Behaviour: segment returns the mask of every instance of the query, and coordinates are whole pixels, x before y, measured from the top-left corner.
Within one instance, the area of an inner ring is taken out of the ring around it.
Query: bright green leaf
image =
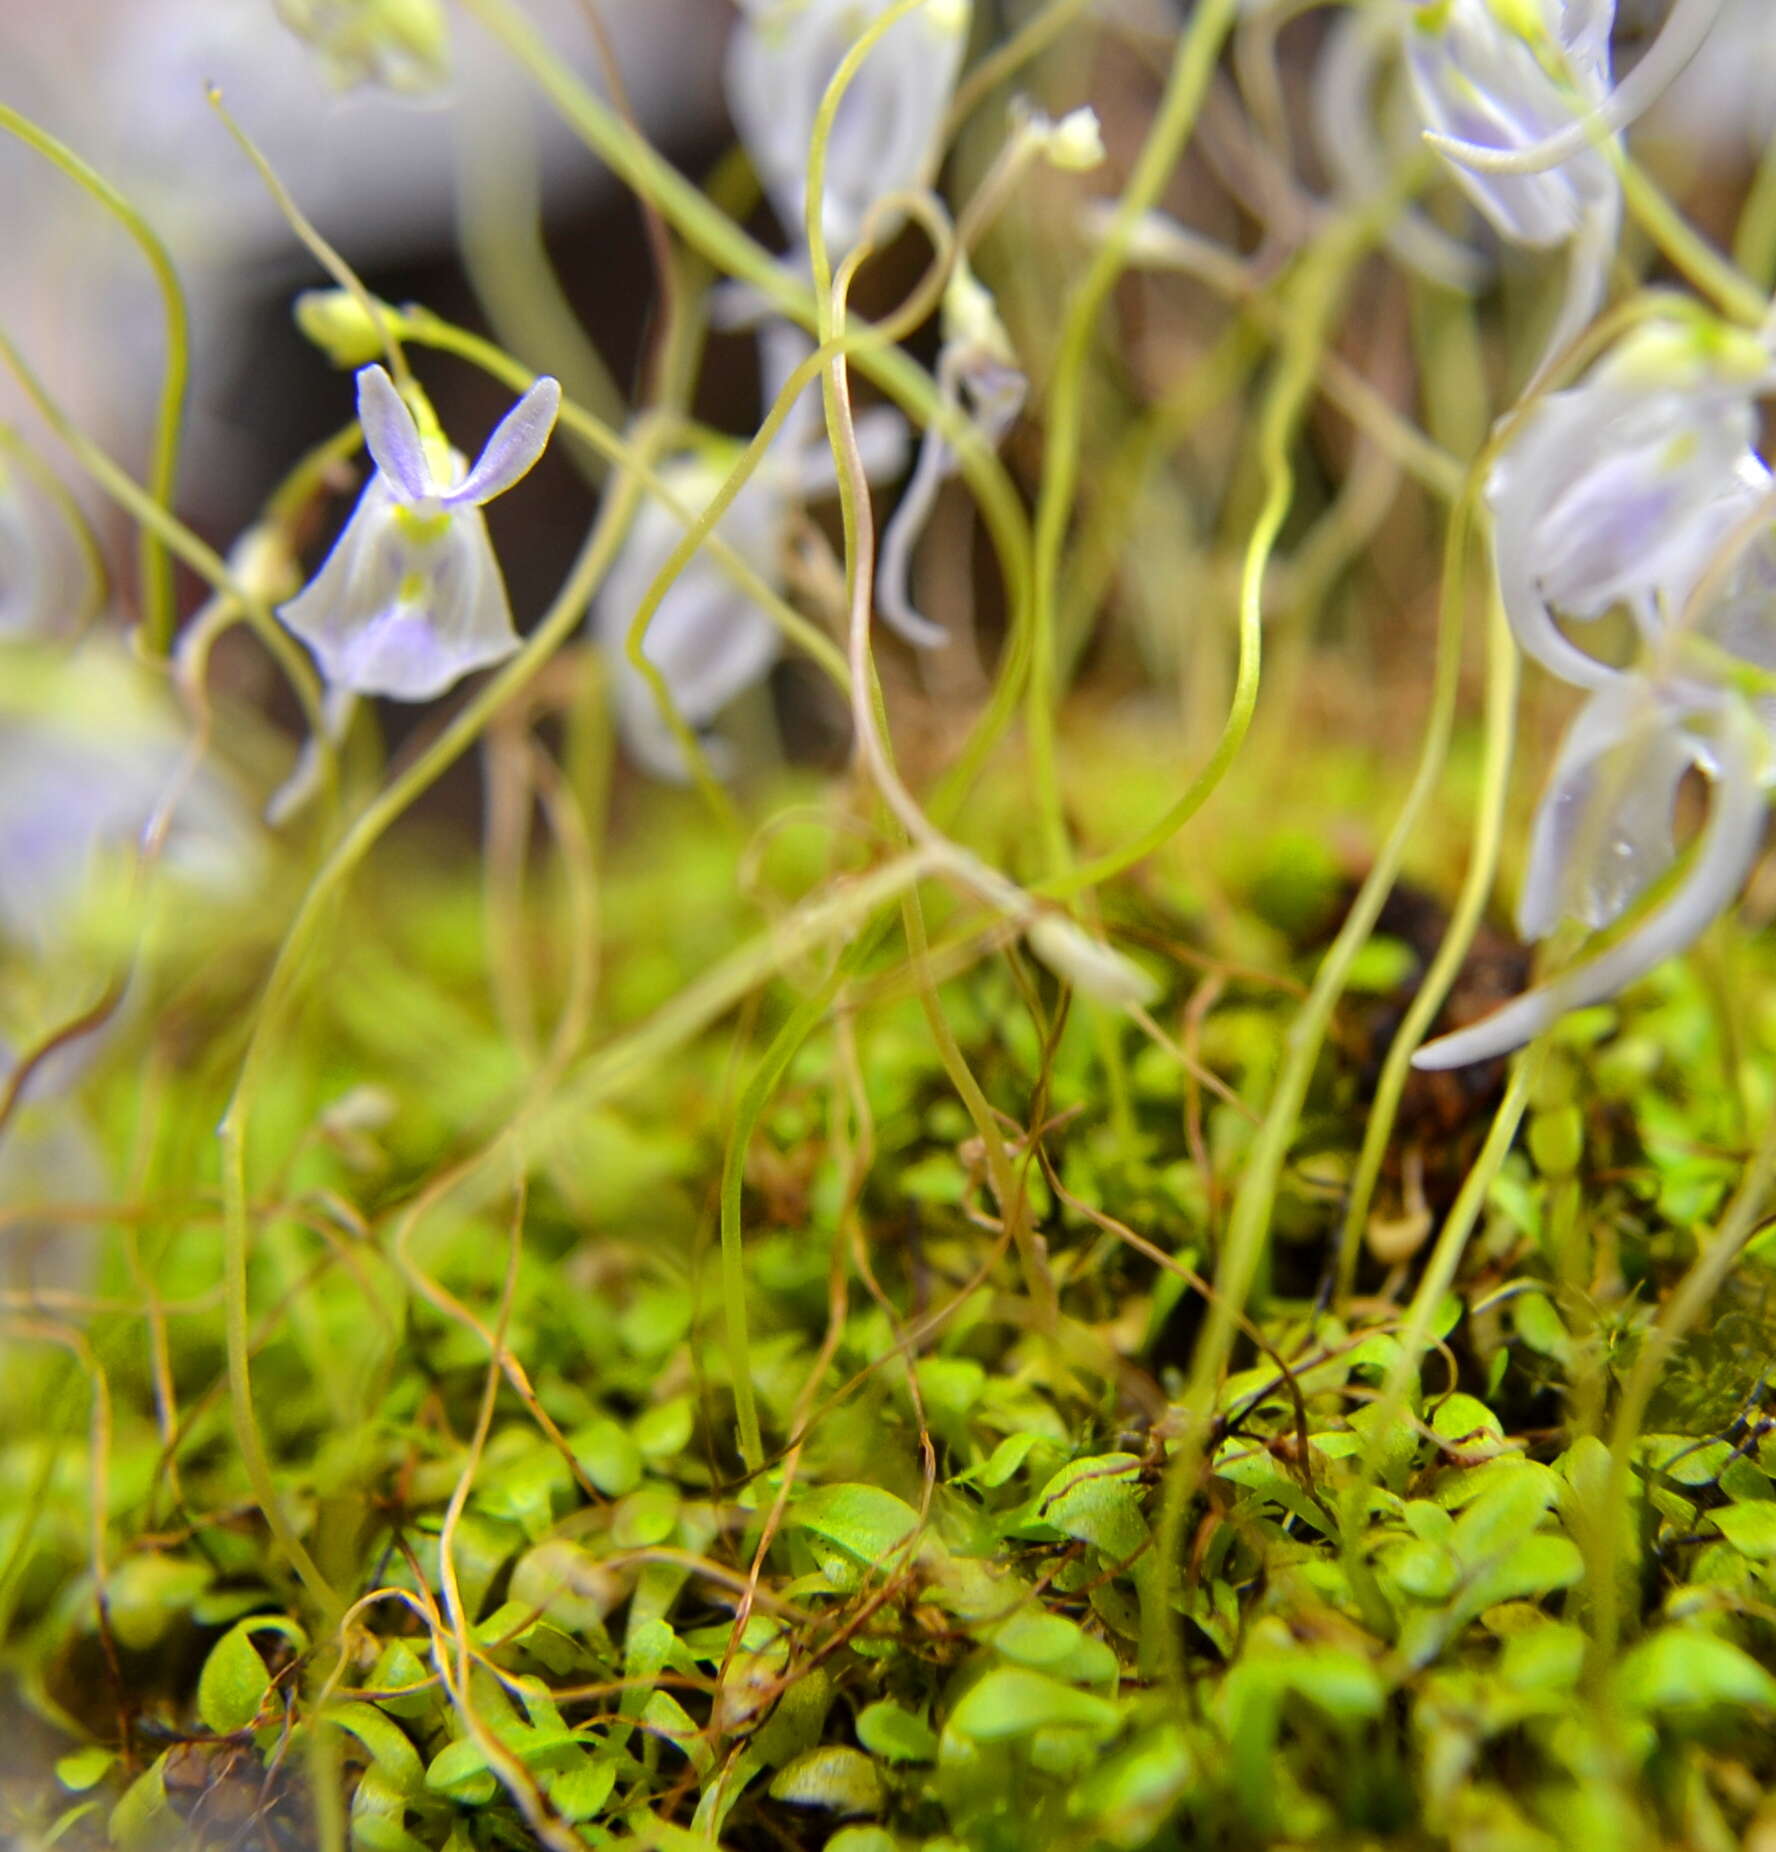
[[[211,1650],[200,1673],[197,1695],[198,1712],[206,1728],[217,1735],[231,1735],[249,1727],[259,1718],[272,1690],[272,1678],[250,1635],[252,1623],[244,1621],[228,1631]]]

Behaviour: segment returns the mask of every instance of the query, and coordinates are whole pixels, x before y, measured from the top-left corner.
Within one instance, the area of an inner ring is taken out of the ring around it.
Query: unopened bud
[[[378,300],[365,298],[343,288],[305,290],[297,296],[292,310],[299,331],[337,366],[354,369],[382,358],[387,340],[378,318],[394,313]],[[372,315],[366,301],[374,302],[378,314]]]
[[[319,56],[330,82],[342,89],[370,83],[407,94],[440,90],[448,81],[448,31],[440,0],[274,0],[280,19]]]
[[[287,534],[281,528],[269,522],[246,529],[230,550],[227,563],[234,580],[249,597],[270,604],[287,599],[301,586],[301,573]]]
[[[1107,156],[1096,111],[1081,106],[1048,127],[1043,143],[1043,152],[1052,165],[1065,171],[1086,172],[1100,165]]]

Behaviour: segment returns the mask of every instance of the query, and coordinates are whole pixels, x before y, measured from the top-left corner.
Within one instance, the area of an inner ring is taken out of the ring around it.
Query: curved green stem
[[[1368,235],[1357,241],[1349,224],[1302,260],[1295,293],[1298,308],[1289,320],[1283,349],[1260,411],[1258,446],[1266,486],[1264,499],[1243,557],[1238,609],[1238,661],[1233,695],[1223,729],[1207,761],[1164,815],[1131,843],[1038,884],[1036,891],[1051,896],[1069,895],[1116,877],[1162,847],[1214,792],[1248,733],[1256,703],[1261,667],[1264,579],[1293,497],[1294,475],[1289,455],[1306,401],[1316,386],[1318,360],[1342,282]]]
[[[818,330],[821,315],[808,282],[791,274],[669,162],[558,57],[511,0],[463,0],[463,4],[524,66],[567,125],[627,188],[649,201],[689,246],[723,272],[752,284],[778,312],[809,330]],[[931,377],[915,360],[893,345],[866,342],[854,348],[858,369],[922,423],[936,423],[957,454],[962,474],[978,503],[1006,585],[1008,640],[995,689],[943,785],[934,810],[957,804],[1014,716],[1027,662],[1030,598],[1028,524],[1020,496],[1001,460],[957,410],[944,404]]]
[[[322,729],[319,687],[306,654],[276,620],[265,600],[241,584],[225,561],[71,422],[4,332],[0,334],[0,360],[13,373],[40,414],[96,484],[158,542],[168,556],[179,558],[215,590],[237,604],[288,679],[312,728]]]
[[[1618,165],[1629,213],[1674,268],[1730,318],[1753,328],[1760,325],[1770,307],[1761,291],[1692,227],[1636,162],[1620,155]]]
[[[1061,555],[1077,489],[1085,373],[1091,339],[1106,298],[1126,266],[1137,219],[1150,209],[1183,155],[1223,45],[1238,16],[1238,0],[1200,0],[1178,45],[1161,105],[1103,239],[1070,302],[1058,345],[1048,399],[1047,436],[1034,525],[1032,653],[1026,709],[1032,775],[1048,859],[1058,873],[1071,860],[1059,783],[1057,743],[1057,592]],[[1256,695],[1256,611],[1249,627],[1242,612],[1241,686],[1234,702],[1248,720]],[[1228,737],[1216,753],[1216,778],[1237,747],[1238,737]]]
[[[67,146],[15,110],[0,103],[0,125],[62,171],[116,219],[143,252],[162,298],[167,351],[148,475],[148,494],[170,514],[174,496],[181,422],[189,369],[189,320],[183,292],[166,247],[128,200]],[[164,656],[170,649],[176,618],[172,564],[162,533],[153,525],[143,522],[138,535],[143,644],[150,655]]]
[[[1519,663],[1514,641],[1495,596],[1489,616],[1486,730],[1479,811],[1476,819],[1473,850],[1463,886],[1441,944],[1389,1048],[1368,1117],[1341,1230],[1337,1267],[1337,1294],[1341,1302],[1350,1292],[1373,1194],[1415,1052],[1461,967],[1496,878],[1513,739]],[[1447,540],[1439,632],[1439,653],[1432,726],[1401,824],[1410,830],[1440,771],[1448,742],[1459,681],[1463,558],[1472,510],[1472,493],[1459,504]],[[1390,887],[1398,866],[1397,853],[1387,876]]]

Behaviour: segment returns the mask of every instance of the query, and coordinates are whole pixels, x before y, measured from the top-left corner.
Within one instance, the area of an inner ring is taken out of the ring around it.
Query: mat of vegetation
[[[13,1844],[309,1847],[681,1846],[1000,1847],[1729,1845],[1768,1829],[1775,1680],[1776,1441],[1761,1410],[1775,1260],[1755,1242],[1658,1374],[1640,1431],[1609,1426],[1743,1167],[1748,1099],[1718,1083],[1731,1047],[1776,1040],[1776,993],[1762,948],[1742,955],[1749,1016],[1677,965],[1625,1007],[1572,1018],[1539,1068],[1522,1138],[1491,1180],[1455,1277],[1437,1286],[1435,1236],[1495,1106],[1500,1076],[1410,1095],[1351,1292],[1335,1292],[1343,1203],[1378,1045],[1419,960],[1409,906],[1356,970],[1277,1197],[1263,1279],[1218,1392],[1192,1400],[1214,1261],[1305,976],[1349,891],[1293,837],[1260,847],[1213,920],[1180,875],[1106,897],[1171,982],[1150,1034],[1062,996],[1041,968],[952,936],[935,908],[920,962],[892,905],[840,950],[797,937],[798,893],[836,849],[817,809],[761,849],[750,903],[736,901],[707,824],[672,802],[615,859],[603,889],[603,1050],[564,1068],[521,1059],[486,995],[484,901],[418,856],[355,893],[300,1025],[265,1072],[256,1113],[279,1156],[255,1186],[250,1429],[227,1390],[217,1199],[157,1195],[156,1176],[201,1174],[231,1070],[244,959],[189,984],[143,1070],[112,1085],[108,1130],[139,1178],[140,1218],[104,1231],[90,1325],[8,1347],[0,1579],[13,1690],[0,1794]],[[1003,1215],[950,1063],[973,1074],[1015,1177],[1014,1216]],[[542,940],[521,947],[545,996],[573,955]],[[744,1456],[734,1361],[744,1359],[760,1459]],[[687,967],[712,979],[702,1018],[674,1003]],[[282,1543],[258,1510],[252,1455],[279,1503]],[[724,1182],[741,1248],[721,1264]]]
[[[644,135],[616,47],[643,9],[437,0],[240,0],[229,29],[278,33],[283,74],[437,112],[387,159],[453,241],[411,304],[349,227],[319,227],[220,96],[167,97],[154,145],[218,151],[166,195],[0,103],[5,151],[66,194],[14,261],[39,310],[0,353],[0,1844],[264,1852],[1198,1852],[1776,1852],[1776,888],[1760,863],[1776,775],[1776,145],[1753,80],[1770,29],[1745,6],[1569,0],[744,0],[719,10],[732,145],[694,174]],[[217,277],[271,266],[229,203],[259,184],[310,264],[296,360],[228,354]],[[134,413],[97,408],[77,328],[117,325],[138,368]],[[191,315],[159,223],[223,239]],[[222,428],[264,467],[225,519],[214,495]],[[576,174],[606,205],[564,235],[541,215]],[[156,319],[110,310],[127,262]],[[196,54],[142,55],[143,94]],[[518,90],[556,134],[539,166]]]

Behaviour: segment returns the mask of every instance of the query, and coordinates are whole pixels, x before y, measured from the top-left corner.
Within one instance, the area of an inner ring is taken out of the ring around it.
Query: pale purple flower
[[[928,0],[888,29],[871,49],[841,100],[827,148],[821,226],[835,258],[855,245],[876,202],[928,185],[940,159],[943,127],[967,35],[970,0]],[[794,242],[801,242],[811,138],[819,104],[844,55],[887,6],[889,0],[740,0],[742,14],[730,42],[725,77],[730,113],[775,213]]]
[[[770,617],[715,558],[695,554],[661,600],[647,628],[642,651],[664,678],[679,717],[696,733],[704,732],[742,691],[763,679],[781,651],[780,633]],[[644,504],[593,604],[593,625],[616,675],[616,711],[623,741],[636,761],[655,776],[679,782],[689,776],[684,754],[649,682],[627,659],[627,639],[633,616],[674,547],[682,541],[687,523],[661,499]],[[782,484],[763,471],[744,484],[714,530],[764,583],[776,588],[793,505]],[[662,485],[691,520],[708,507],[740,453],[735,449],[670,458],[658,471]],[[707,742],[717,769],[728,769],[722,741]]]
[[[1541,0],[1541,16],[1523,11],[1537,0],[1488,0],[1501,25],[1533,51],[1558,80],[1563,79],[1591,98],[1589,106],[1534,137],[1526,132],[1531,125],[1520,112],[1507,138],[1431,129],[1426,137],[1443,155],[1477,177],[1541,176],[1596,150],[1633,123],[1669,89],[1708,40],[1727,0],[1673,0],[1661,31],[1621,85],[1610,86],[1606,59],[1616,0]],[[1450,0],[1416,0],[1421,8],[1441,10]]]
[[[1557,620],[1587,622],[1625,605],[1647,638],[1671,620],[1728,531],[1769,487],[1770,475],[1753,448],[1758,422],[1757,399],[1770,388],[1770,357],[1756,341],[1699,322],[1650,324],[1627,337],[1575,388],[1542,396],[1523,416],[1491,473],[1486,490],[1501,597],[1517,641],[1527,654],[1576,686],[1601,689],[1619,672],[1569,640]]]
[[[1601,104],[1610,93],[1610,39],[1615,0],[1525,0],[1508,8],[1483,0],[1408,0],[1412,12],[1405,33],[1407,67],[1421,118],[1434,135],[1490,149],[1513,151],[1531,147]],[[1451,162],[1451,173],[1480,212],[1510,241],[1537,249],[1566,244],[1601,205],[1614,210],[1616,183],[1601,149],[1586,147],[1551,172],[1493,175]]]
[[[1415,1053],[1413,1066],[1431,1070],[1457,1067],[1507,1054],[1550,1027],[1562,1014],[1606,1000],[1691,944],[1732,902],[1755,862],[1763,837],[1771,743],[1757,715],[1738,697],[1697,689],[1691,711],[1661,714],[1658,706],[1671,692],[1645,687],[1605,691],[1570,745],[1543,806],[1524,904],[1528,926],[1545,930],[1562,911],[1578,911],[1598,925],[1614,918],[1672,861],[1671,817],[1678,781],[1691,762],[1708,770],[1713,781],[1709,813],[1683,880],[1631,930],[1600,954],[1581,961],[1466,1029],[1437,1039]]]
[[[1538,810],[1517,920],[1525,940],[1542,939],[1567,917],[1598,931],[1616,924],[1671,869],[1677,857],[1672,825],[1681,783],[1693,767],[1711,782],[1710,812],[1683,878],[1665,900],[1605,952],[1577,964],[1467,1029],[1431,1042],[1413,1058],[1419,1068],[1453,1067],[1505,1054],[1548,1027],[1562,1013],[1603,1000],[1692,943],[1732,902],[1757,858],[1763,838],[1767,788],[1776,776],[1776,695],[1754,692],[1776,667],[1776,528],[1760,523],[1769,498],[1749,510],[1750,541],[1717,596],[1700,580],[1701,607],[1652,637],[1644,665],[1617,673],[1593,692],[1574,719]]]
[[[303,592],[278,608],[280,618],[313,652],[331,688],[416,702],[437,697],[464,675],[506,657],[518,647],[507,596],[480,507],[525,476],[546,446],[559,406],[560,388],[553,378],[539,378],[499,424],[472,469],[456,451],[426,441],[385,370],[372,364],[357,373],[359,417],[376,471],[321,571]]]
[[[649,681],[627,659],[628,634],[642,601],[691,521],[708,507],[741,454],[737,443],[718,441],[668,460],[657,472],[672,503],[657,498],[643,505],[591,607],[594,630],[615,671],[615,712],[624,743],[638,763],[657,777],[681,782],[690,774],[680,744]],[[664,679],[674,710],[693,732],[703,734],[741,692],[763,679],[782,652],[779,626],[724,562],[701,551],[687,562],[651,615],[642,650]],[[722,515],[714,531],[764,585],[777,592],[782,586],[792,530],[802,503],[833,491],[833,462],[810,390],[791,408],[769,449]],[[875,407],[857,419],[857,438],[867,474],[873,481],[897,473],[904,461],[907,434],[898,413]],[[765,394],[774,400],[811,347],[799,330],[774,322],[761,335]],[[705,746],[718,773],[731,769],[724,741],[710,738]]]
[[[241,799],[222,773],[210,763],[194,763],[180,719],[150,675],[114,647],[95,639],[70,656],[9,644],[0,697],[0,941],[40,963],[75,932],[108,864],[143,853],[151,825],[164,824],[158,865],[194,889],[225,895],[246,886],[258,861],[258,846]]]
[[[1511,155],[1535,148],[1605,105],[1610,93],[1610,36],[1615,0],[1520,0],[1508,7],[1489,0],[1407,0],[1406,62],[1414,96],[1428,136],[1440,148],[1460,146]],[[1451,175],[1504,239],[1527,248],[1569,250],[1566,293],[1544,351],[1544,364],[1581,331],[1601,303],[1621,220],[1621,190],[1603,148],[1584,138],[1549,171],[1494,173],[1451,158]]]

